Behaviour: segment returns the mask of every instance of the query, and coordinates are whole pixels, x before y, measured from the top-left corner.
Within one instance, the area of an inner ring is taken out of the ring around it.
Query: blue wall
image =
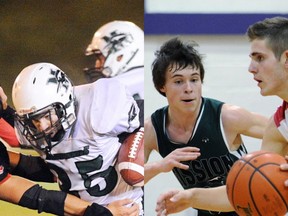
[[[266,18],[278,16],[284,16],[288,18],[288,14],[247,14],[189,14],[149,13],[144,13],[144,24],[145,34],[155,34],[153,35],[162,34],[245,34],[246,31],[249,25]]]

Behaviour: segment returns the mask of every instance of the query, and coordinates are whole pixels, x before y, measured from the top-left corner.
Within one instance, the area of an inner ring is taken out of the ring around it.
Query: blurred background
[[[49,62],[56,65],[69,75],[76,85],[81,84],[86,82],[83,72],[85,65],[84,51],[90,42],[94,33],[99,27],[108,22],[115,20],[130,20],[143,29],[144,6],[144,0],[120,0],[122,1],[104,0],[73,1],[65,0],[45,0],[41,1],[33,0],[23,1],[9,0],[0,0],[0,84],[9,96],[9,102],[12,106],[11,93],[12,85],[19,72],[25,67],[31,64],[39,62]]]

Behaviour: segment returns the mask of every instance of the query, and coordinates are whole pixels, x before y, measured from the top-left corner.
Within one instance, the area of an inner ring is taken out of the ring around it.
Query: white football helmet
[[[88,46],[85,53],[88,59],[92,57],[90,64],[87,68],[84,69],[85,75],[88,81],[88,82],[92,82],[102,77],[113,77],[123,73],[128,72],[131,68],[143,67],[144,63],[144,34],[143,30],[133,23],[128,21],[113,21],[104,25],[97,30],[94,35],[91,42]]]
[[[53,64],[47,63],[37,63],[24,68],[17,77],[13,85],[12,96],[13,103],[16,110],[16,125],[20,131],[33,146],[41,150],[50,151],[52,147],[59,143],[63,137],[66,130],[72,126],[76,119],[75,108],[75,101],[72,83],[63,71]],[[41,132],[37,130],[32,121],[40,118],[46,115],[50,116],[50,127]],[[51,113],[56,114],[59,119],[54,123],[51,122]]]

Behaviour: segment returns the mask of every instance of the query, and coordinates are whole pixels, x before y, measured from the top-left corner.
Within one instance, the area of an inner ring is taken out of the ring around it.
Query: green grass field
[[[38,214],[37,210],[29,210],[31,209],[21,207],[17,205],[11,204],[7,202],[3,201],[0,201],[0,207],[1,211],[0,215],[3,216],[37,216],[52,216],[52,214],[44,213]],[[12,150],[15,151],[22,152],[20,153],[31,155],[37,155],[37,153],[33,150],[29,149],[11,148],[10,149],[7,145],[7,148]],[[55,190],[59,190],[58,184],[56,183],[41,183],[43,182],[39,183],[43,188]],[[15,185],[15,187],[21,187],[21,185]]]

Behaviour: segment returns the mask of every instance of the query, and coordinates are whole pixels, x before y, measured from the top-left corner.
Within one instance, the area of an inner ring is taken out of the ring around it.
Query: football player
[[[46,182],[55,182],[54,176],[50,171],[44,160],[39,157],[29,156],[7,150],[5,145],[0,140],[0,199],[32,209],[37,209],[39,213],[46,212],[61,215],[79,215],[90,216],[94,215],[101,216],[110,216],[137,215],[138,207],[134,206],[130,208],[124,206],[125,204],[132,203],[130,199],[119,200],[109,204],[106,208],[95,203],[91,204],[76,197],[60,191],[54,191],[46,190],[39,186],[39,185],[25,179],[24,178],[37,181]],[[0,108],[0,115],[2,119],[9,123],[11,127],[14,127],[14,120],[13,116],[15,112],[7,103],[7,97],[1,86],[0,89]],[[16,185],[21,185],[21,188],[14,186]],[[20,179],[18,176],[25,177]]]
[[[84,200],[106,206],[110,203],[119,200],[128,198],[135,201],[130,205],[139,204],[139,215],[143,214],[141,201],[143,194],[141,187],[133,187],[125,183],[118,171],[116,164],[117,153],[120,147],[119,136],[125,133],[130,133],[140,128],[139,108],[136,102],[123,84],[115,79],[100,79],[90,84],[74,86],[65,73],[53,64],[47,63],[37,63],[24,68],[16,79],[13,86],[12,97],[16,113],[16,127],[22,138],[29,142],[45,161],[57,178],[62,191],[71,193]]]
[[[24,178],[14,175],[9,174],[10,167],[9,162],[9,157],[4,144],[0,140],[0,199],[12,203],[17,204],[20,206],[38,210],[38,213],[45,212],[60,215],[79,215],[90,216],[94,215],[103,216],[112,216],[112,213],[106,208],[99,205],[95,203],[91,204],[76,197],[68,194],[64,192],[60,191],[47,190],[36,184]],[[21,187],[15,187],[15,185],[19,185]]]
[[[116,78],[125,84],[135,99],[144,99],[144,35],[143,30],[133,23],[128,21],[113,21],[104,25],[97,30],[94,35],[91,42],[88,46],[85,53],[88,63],[88,67],[84,69],[84,71],[86,78],[89,83],[93,82],[100,78]]]

